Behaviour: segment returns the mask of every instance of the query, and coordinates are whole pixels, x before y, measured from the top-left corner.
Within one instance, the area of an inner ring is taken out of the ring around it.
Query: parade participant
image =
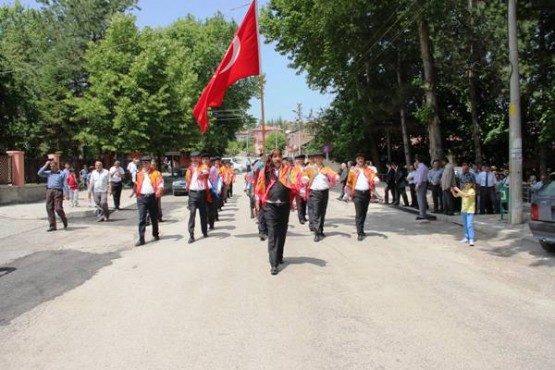
[[[257,210],[256,205],[256,190],[255,188],[253,196],[255,201],[255,210],[258,214],[257,217],[258,225],[259,237],[261,241],[265,241],[268,237],[268,227],[266,222],[265,213],[265,207],[262,203]],[[253,174],[253,182],[255,187],[258,182],[258,178],[263,174],[263,169],[265,164],[264,159],[268,157],[264,157],[254,165],[252,170]]]
[[[123,179],[125,172],[121,166],[120,161],[115,161],[114,165],[109,169],[110,177],[111,187],[115,211],[120,209],[120,202],[123,183]]]
[[[211,195],[213,200],[210,204],[208,212],[208,216],[210,229],[214,229],[214,223],[219,220],[218,210],[220,206],[221,199],[222,185],[222,181],[219,172],[219,168],[216,163],[219,161],[219,157],[210,157],[210,167],[209,178]]]
[[[280,150],[274,148],[267,159],[265,165],[260,172],[255,187],[255,193],[257,198],[255,204],[257,211],[263,206],[265,209],[265,215],[268,228],[268,249],[271,268],[271,274],[275,275],[279,272],[278,267],[283,261],[284,246],[287,232],[290,210],[292,206],[292,202],[295,197],[296,179],[291,167],[282,165],[282,154]]]
[[[223,181],[223,167],[221,161],[221,157],[217,156],[214,159],[214,166],[218,171],[219,180],[218,180],[220,184],[220,191],[219,198],[217,204],[217,211],[221,211],[224,204],[224,197],[225,195]],[[219,216],[217,212],[215,221],[219,221]]]
[[[158,222],[164,222],[163,218],[163,214],[161,202],[163,193],[162,194],[162,195],[158,197],[156,197],[156,201],[158,212],[157,216],[158,220]],[[153,158],[151,162],[151,167],[152,169],[157,170],[157,164],[155,160]],[[147,226],[149,223],[148,218],[147,220]]]
[[[304,154],[300,154],[295,157],[295,171],[297,175],[297,193],[298,193],[296,201],[297,207],[298,217],[300,224],[304,224],[308,221],[306,217],[308,196],[307,186],[302,184],[301,178],[306,168],[305,163],[306,156]]]
[[[345,193],[344,197],[346,201],[352,199],[355,206],[356,215],[355,218],[355,222],[357,230],[358,241],[362,241],[366,235],[364,231],[364,227],[372,190],[379,181],[379,179],[371,168],[365,164],[365,155],[359,152],[356,156],[356,166],[351,168],[349,172],[347,182],[345,188]]]
[[[324,153],[316,153],[312,155],[314,161],[314,165],[308,165],[304,172],[304,180],[307,181],[307,186],[309,190],[308,203],[312,204],[313,214],[313,218],[311,222],[312,229],[315,234],[314,241],[318,242],[325,237],[324,230],[325,217],[329,198],[329,189],[333,187],[340,180],[340,176],[330,168],[323,165]]]
[[[201,156],[202,165],[208,168],[207,192],[206,205],[207,215],[207,219],[208,225],[210,230],[214,230],[217,210],[217,203],[218,195],[216,190],[215,192],[215,187],[217,186],[217,182],[213,183],[212,174],[212,165],[209,153],[203,153]]]
[[[235,178],[236,176],[230,161],[226,161],[224,167],[224,175],[223,179],[225,187],[226,195],[226,200],[232,197],[233,193],[233,183],[235,182]]]
[[[103,165],[101,161],[95,161],[95,169],[92,173],[89,181],[91,190],[93,194],[93,198],[96,206],[99,211],[97,222],[109,221],[109,214],[108,203],[107,199],[109,194],[111,194],[111,187],[109,179],[109,172],[103,168]]]
[[[228,196],[229,196],[228,192],[228,188],[226,187],[225,182],[227,175],[227,168],[226,164],[228,163],[227,160],[223,160],[225,161],[221,161],[221,164],[219,169],[220,171],[220,176],[222,180],[222,200],[220,210],[221,210],[223,206],[227,203]]]
[[[427,188],[428,168],[418,156],[416,156],[415,161],[416,173],[414,179],[415,185],[415,189],[417,196],[418,201],[419,215],[417,216],[417,220],[423,220],[427,219]]]
[[[151,216],[152,234],[155,241],[159,240],[158,210],[157,199],[163,195],[164,187],[164,183],[161,173],[152,167],[150,157],[144,157],[142,160],[142,169],[137,173],[136,182],[136,191],[139,225],[138,223],[139,236],[139,240],[134,246],[140,246],[145,244],[145,233],[147,222],[147,213]]]
[[[67,180],[69,191],[69,196],[71,207],[77,207],[79,204],[79,183],[76,175],[74,170],[70,168],[69,173]]]
[[[51,232],[56,230],[56,212],[61,219],[64,227],[65,230],[69,224],[63,208],[64,195],[67,199],[69,193],[68,190],[67,178],[65,172],[60,171],[58,162],[48,160],[43,167],[39,169],[38,176],[47,178],[46,207],[48,217],[49,225],[47,232]],[[50,166],[50,170],[46,169]]]
[[[314,227],[313,229],[314,212],[313,203],[309,201],[309,194],[310,192],[306,184],[307,181],[305,180],[305,184],[302,184],[306,187],[306,191],[307,207],[308,219],[309,229],[311,232],[315,232]],[[315,165],[315,161],[314,157],[312,153],[311,153],[307,156],[308,160],[308,164],[305,167],[305,169],[309,167],[309,166],[313,166]]]
[[[202,155],[198,152],[192,152],[191,157],[192,163],[188,170],[185,178],[189,195],[189,202],[188,206],[190,213],[188,225],[188,230],[190,237],[188,241],[189,245],[195,241],[194,233],[196,212],[198,208],[200,216],[201,230],[204,237],[208,237],[208,219],[206,202],[207,203],[209,187],[208,183],[209,173],[209,167],[199,162]]]
[[[254,184],[255,175],[254,177],[254,171],[251,170],[253,166],[249,165],[249,169],[246,173],[244,178],[245,180],[245,185],[244,190],[249,200],[250,217],[251,219],[255,218],[255,209]],[[256,165],[257,161],[256,162],[255,160],[254,165]]]

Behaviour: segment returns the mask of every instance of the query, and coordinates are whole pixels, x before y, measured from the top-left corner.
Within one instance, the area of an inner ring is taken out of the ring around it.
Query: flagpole
[[[259,27],[259,22],[258,1],[254,0],[255,4],[256,12],[256,27],[258,42],[259,64],[259,80],[261,103],[261,116],[262,138],[262,151],[261,155],[263,158],[266,154],[266,141],[265,134],[266,136],[265,123],[264,98],[264,85],[262,69],[261,48],[260,36]]]

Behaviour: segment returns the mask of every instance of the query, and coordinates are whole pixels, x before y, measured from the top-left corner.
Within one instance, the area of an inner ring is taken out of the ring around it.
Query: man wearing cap
[[[298,193],[296,201],[297,201],[297,207],[298,217],[300,224],[304,224],[308,221],[306,217],[307,205],[308,194],[306,186],[302,184],[301,178],[306,168],[305,163],[306,156],[304,154],[300,154],[295,157],[295,171],[297,175],[298,179],[297,184],[297,191]]]
[[[371,168],[365,164],[365,155],[359,152],[356,156],[356,166],[353,166],[349,172],[345,189],[345,201],[352,199],[355,206],[356,215],[355,220],[357,231],[358,241],[362,241],[366,235],[364,231],[364,225],[371,197],[371,193],[379,179]]]
[[[217,169],[213,164],[213,160],[215,157],[210,158],[208,154],[203,154],[202,160],[202,164],[209,168],[208,186],[207,209],[207,213],[209,229],[213,230],[216,219],[219,200],[221,189],[221,181],[219,181],[219,174]]]
[[[309,205],[312,204],[313,214],[313,219],[310,220],[311,228],[315,234],[314,241],[318,242],[325,237],[324,230],[325,217],[329,198],[329,189],[334,187],[335,183],[340,181],[340,176],[330,168],[323,165],[324,153],[314,153],[312,156],[314,160],[314,165],[310,165],[305,169],[303,179],[307,184],[309,192],[308,201]]]
[[[199,162],[202,155],[198,152],[193,152],[191,155],[192,164],[188,169],[186,176],[186,182],[189,195],[189,204],[188,206],[190,214],[188,225],[188,231],[190,236],[189,241],[189,245],[195,241],[194,233],[196,212],[199,209],[201,228],[204,237],[208,237],[208,230],[207,203],[209,187],[208,183],[209,175],[209,167]]]
[[[57,230],[55,212],[61,218],[65,229],[68,227],[68,221],[63,208],[64,195],[69,200],[69,192],[66,173],[64,171],[60,171],[58,162],[48,160],[42,168],[38,172],[39,176],[47,178],[46,206],[49,223],[48,233]],[[50,166],[50,170],[46,169]]]
[[[155,241],[159,241],[158,210],[157,199],[162,196],[164,189],[164,182],[160,172],[151,167],[151,161],[150,157],[143,157],[141,161],[142,163],[142,169],[137,173],[136,184],[136,190],[137,204],[139,216],[139,241],[134,245],[140,246],[145,244],[145,236],[147,212],[150,216],[152,228],[152,234]]]

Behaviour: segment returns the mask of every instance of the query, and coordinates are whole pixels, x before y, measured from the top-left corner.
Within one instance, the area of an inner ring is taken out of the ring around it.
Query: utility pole
[[[510,168],[509,215],[510,224],[521,224],[523,220],[522,181],[522,144],[521,121],[520,92],[520,82],[517,29],[516,0],[508,0],[509,56],[511,70],[510,87],[509,126],[509,164]]]

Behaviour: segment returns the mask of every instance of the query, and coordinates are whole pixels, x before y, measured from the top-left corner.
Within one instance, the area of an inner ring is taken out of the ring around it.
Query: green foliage
[[[282,133],[277,131],[273,131],[268,135],[266,137],[266,147],[268,148],[275,149],[275,148],[279,149],[283,151],[285,149],[287,141],[286,136]]]

